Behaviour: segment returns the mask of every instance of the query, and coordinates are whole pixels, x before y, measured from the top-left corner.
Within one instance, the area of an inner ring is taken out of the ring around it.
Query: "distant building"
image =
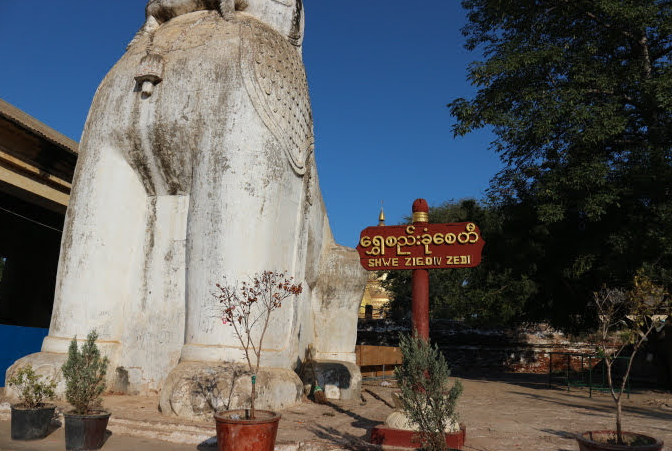
[[[360,307],[359,314],[359,318],[367,318],[367,308],[370,312],[370,318],[377,319],[386,317],[388,311],[391,294],[381,286],[381,281],[386,280],[387,274],[380,275],[379,277],[377,272],[370,272],[369,276]]]
[[[0,98],[0,324],[48,328],[51,316],[62,230],[77,156],[78,144]]]
[[[387,278],[387,272],[381,275],[377,272],[369,272],[369,277],[365,289],[359,312],[359,318],[370,319],[377,319],[384,318],[389,310],[390,294],[382,286],[381,282]],[[381,208],[378,219],[378,226],[385,226],[385,215],[381,201]]]

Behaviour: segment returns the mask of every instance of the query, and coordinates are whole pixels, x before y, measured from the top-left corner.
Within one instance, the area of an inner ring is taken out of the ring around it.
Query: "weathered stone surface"
[[[28,364],[32,365],[34,372],[43,377],[42,381],[54,378],[57,382],[56,392],[61,393],[65,392],[65,380],[60,375],[60,369],[65,360],[66,356],[62,354],[40,352],[40,353],[31,354],[20,359],[13,363],[6,371],[5,380],[10,378],[22,367]],[[18,393],[9,384],[5,383],[5,395],[14,399],[18,399]]]
[[[171,372],[165,383],[160,395],[160,408],[165,415],[176,415],[180,417],[198,420],[211,420],[216,411],[230,409],[249,408],[251,392],[251,374],[245,365],[228,363],[217,365],[200,362],[186,362],[179,365]],[[300,401],[302,394],[302,384],[296,373],[291,370],[272,368],[262,368],[257,375],[257,397],[255,403],[256,409],[275,410],[290,406]]]
[[[357,311],[366,279],[355,251],[334,244],[318,183],[313,146],[312,114],[300,49],[303,31],[302,0],[223,0],[153,0],[148,3],[146,23],[96,91],[81,140],[71,199],[65,222],[50,332],[43,342],[42,353],[65,353],[72,336],[84,337],[92,327],[99,332],[101,349],[110,359],[110,388],[120,393],[141,394],[160,391],[167,377],[181,379],[182,365],[169,375],[179,362],[207,362],[213,369],[221,362],[243,362],[243,353],[231,327],[221,325],[219,307],[211,292],[224,275],[229,280],[242,280],[262,270],[286,271],[305,286],[302,294],[275,312],[265,337],[261,366],[291,371],[299,365],[305,350],[312,342],[318,358],[354,362]],[[296,399],[297,391],[286,398]]]
[[[400,397],[400,391],[392,392],[392,398],[396,409],[388,415],[385,422],[385,426],[389,428],[411,431],[419,431],[419,427],[414,423],[410,419],[403,410]],[[449,418],[444,432],[449,433],[457,432],[460,429],[459,424],[454,418]]]
[[[317,360],[335,360],[355,363],[354,344],[350,339],[357,336],[357,320],[353,321],[352,318],[357,318],[360,305],[367,278],[367,274],[361,267],[358,254],[349,248],[341,246],[333,246],[321,256],[319,270],[319,279],[314,290],[313,305],[314,317],[316,332],[314,345],[317,352],[315,356]]]
[[[419,429],[406,415],[402,410],[395,410],[389,414],[385,422],[385,426],[390,428],[404,430],[415,431],[419,431]],[[444,432],[450,433],[459,431],[459,424],[453,419],[449,419]]]

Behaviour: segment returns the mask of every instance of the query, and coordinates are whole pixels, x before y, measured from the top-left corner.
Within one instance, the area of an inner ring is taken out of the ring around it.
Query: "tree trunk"
[[[252,381],[251,400],[250,417],[251,419],[255,419],[255,408],[256,388],[256,373],[252,375]]]
[[[621,422],[621,411],[622,413],[621,400],[619,395],[619,399],[616,403],[617,410],[616,408],[616,417],[617,439],[617,444],[622,445],[623,443],[622,431]]]

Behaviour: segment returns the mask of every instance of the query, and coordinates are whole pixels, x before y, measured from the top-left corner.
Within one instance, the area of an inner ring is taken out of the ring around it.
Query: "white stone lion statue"
[[[349,384],[358,384],[355,362],[356,318],[366,278],[354,250],[334,244],[319,186],[315,164],[312,114],[301,52],[304,18],[302,0],[150,0],[146,8],[147,21],[98,88],[85,125],[63,235],[51,325],[40,352],[21,359],[9,371],[26,362],[46,373],[58,371],[73,335],[82,340],[93,327],[100,335],[98,344],[111,361],[110,389],[131,393],[161,392],[163,410],[189,416],[189,407],[174,398],[188,392],[198,374],[213,376],[222,362],[241,362],[244,357],[231,328],[222,325],[213,290],[222,277],[238,281],[263,270],[286,271],[304,286],[303,294],[277,311],[265,338],[262,365],[275,375],[275,394],[259,398],[258,408],[288,406],[299,399],[302,386],[295,372],[309,344],[317,350],[317,359],[342,362],[354,376]],[[355,393],[350,386],[343,393]]]

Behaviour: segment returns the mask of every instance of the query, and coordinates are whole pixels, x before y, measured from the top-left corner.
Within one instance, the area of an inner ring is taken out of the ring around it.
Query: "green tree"
[[[399,338],[399,345],[402,355],[402,364],[395,369],[395,376],[399,389],[398,399],[404,412],[410,420],[419,430],[419,438],[425,451],[443,451],[448,450],[445,435],[445,431],[451,422],[456,423],[457,417],[457,401],[463,390],[462,384],[456,379],[451,388],[449,382],[450,370],[444,357],[436,344],[432,346],[429,341],[416,336],[401,334]]]
[[[580,327],[593,320],[582,314],[592,295],[604,282],[612,286],[625,286],[639,268],[644,268],[649,276],[669,287],[672,281],[672,79],[672,0],[461,0],[469,18],[464,31],[467,49],[483,51],[484,61],[471,64],[467,77],[478,90],[472,99],[456,99],[448,105],[456,121],[453,130],[457,136],[485,126],[492,128],[498,139],[492,144],[506,166],[493,180],[489,193],[503,220],[502,227],[512,241],[528,241],[521,249],[509,248],[512,257],[529,261],[526,275],[538,288],[525,312],[530,319],[547,317],[558,325]]]
[[[88,415],[99,409],[102,403],[101,396],[106,386],[106,377],[109,361],[108,357],[102,356],[96,342],[98,335],[95,330],[91,330],[82,346],[78,347],[76,336],[72,340],[69,347],[67,359],[61,368],[66,384],[65,396],[67,401],[72,405],[74,414]]]

